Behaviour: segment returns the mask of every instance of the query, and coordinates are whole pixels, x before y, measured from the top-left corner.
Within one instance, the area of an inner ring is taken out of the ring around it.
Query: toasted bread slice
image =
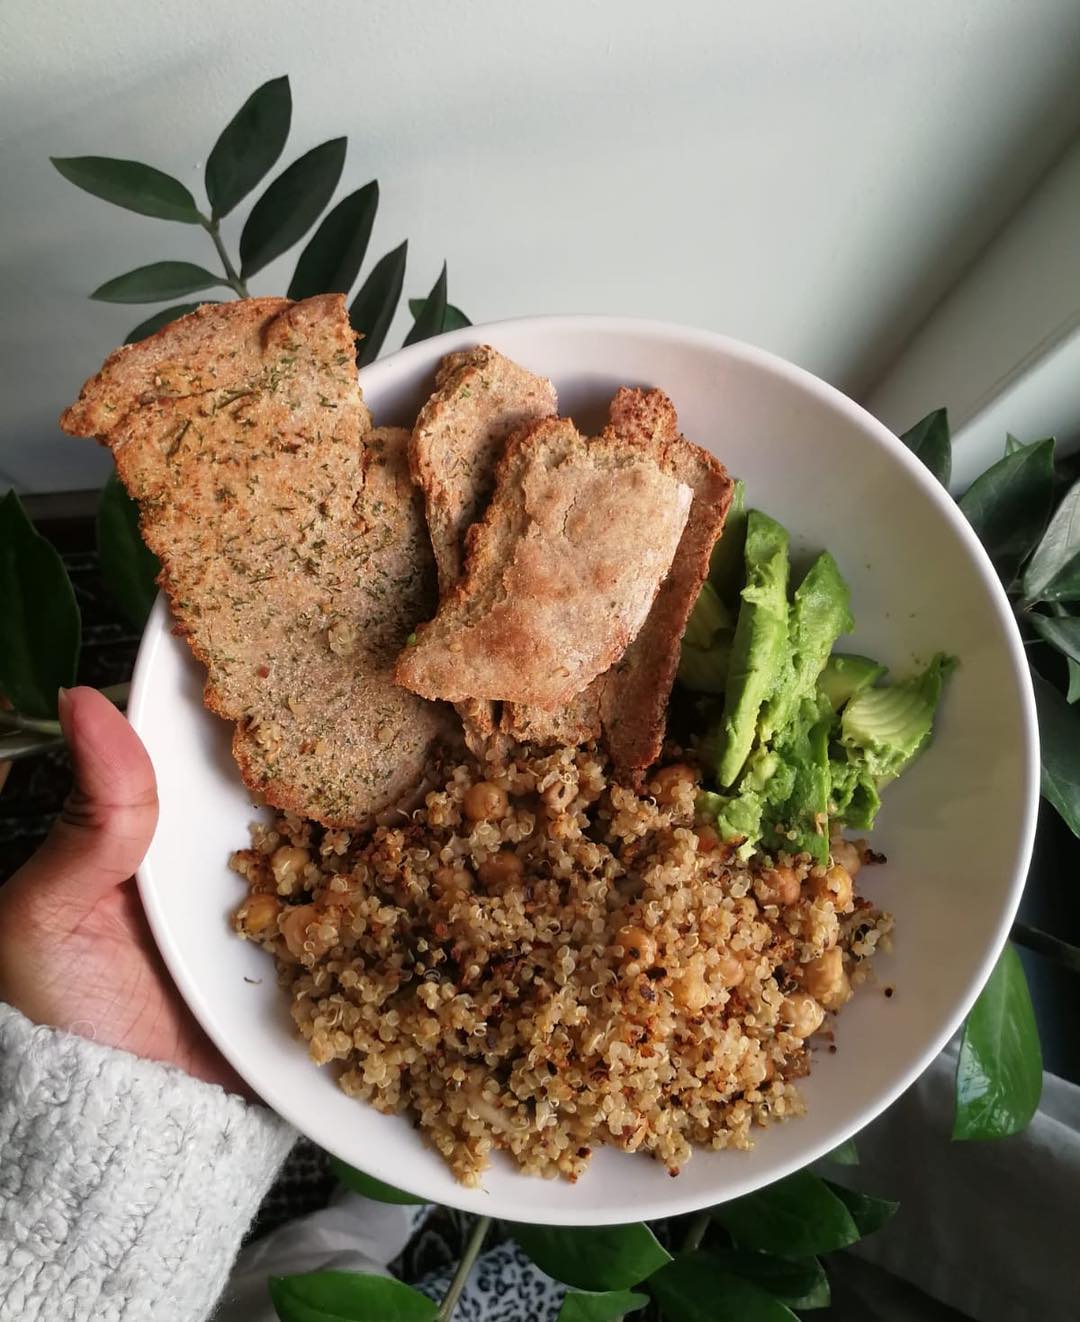
[[[459,582],[464,566],[466,533],[485,511],[494,487],[496,468],[510,434],[530,422],[557,414],[557,397],[551,381],[532,374],[486,345],[445,356],[436,375],[436,389],[417,417],[410,447],[410,464],[414,480],[423,491],[427,521],[438,570],[440,590],[443,594]],[[496,726],[496,709],[491,702],[470,698],[458,705],[469,746],[479,755],[490,742]]]
[[[139,505],[143,537],[162,560],[162,579],[179,631],[208,670],[204,698],[211,710],[236,723],[232,748],[246,784],[272,804],[336,827],[359,827],[394,805],[416,785],[453,714],[399,688],[391,677],[392,661],[417,621],[429,617],[435,601],[435,573],[420,506],[408,474],[407,432],[373,430],[357,384],[353,339],[342,297],[333,294],[293,304],[281,299],[251,300],[200,309],[143,342],[114,352],[60,422],[72,434],[98,436],[114,453],[120,477]]]
[[[605,736],[617,774],[632,784],[641,785],[643,771],[658,759],[665,734],[667,708],[678,665],[681,639],[690,613],[708,573],[712,549],[723,528],[735,485],[724,468],[710,453],[680,437],[674,404],[662,391],[620,388],[610,405],[609,422],[602,435],[610,444],[655,445],[667,473],[693,490],[693,502],[671,569],[661,586],[647,620],[620,660],[600,682],[599,708]]]
[[[402,652],[394,672],[399,682],[426,697],[462,701],[468,698],[511,701],[554,710],[571,699],[621,656],[644,622],[660,584],[669,569],[689,514],[692,491],[668,473],[653,441],[603,437],[589,443],[568,419],[542,419],[510,438],[498,467],[495,493],[483,519],[469,530],[465,577],[443,597],[436,618],[416,631],[415,642]]]

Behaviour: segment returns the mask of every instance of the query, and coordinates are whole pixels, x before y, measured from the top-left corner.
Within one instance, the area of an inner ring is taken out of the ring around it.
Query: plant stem
[[[1011,937],[1019,944],[1054,961],[1071,972],[1080,973],[1080,949],[1050,934],[1020,922],[1013,924]]]
[[[224,269],[224,273],[228,284],[240,298],[250,298],[251,296],[246,284],[233,265],[221,238],[219,221],[210,219],[200,213],[200,222],[211,238]]]
[[[436,1322],[449,1322],[458,1302],[472,1268],[480,1252],[484,1240],[491,1225],[491,1217],[484,1216],[478,1218],[467,1243],[462,1257],[445,1296],[438,1310]]]
[[[711,1217],[710,1211],[706,1210],[697,1215],[688,1230],[681,1252],[686,1253],[693,1252],[699,1248],[710,1223]]]

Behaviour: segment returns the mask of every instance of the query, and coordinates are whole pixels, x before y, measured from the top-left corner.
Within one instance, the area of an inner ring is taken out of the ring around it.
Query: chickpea
[[[624,927],[617,933],[615,944],[622,948],[624,963],[636,963],[645,969],[655,963],[657,951],[655,939],[645,929],[629,925]]]
[[[284,845],[276,850],[271,858],[271,867],[278,893],[282,895],[291,895],[297,888],[304,870],[310,862],[310,856],[307,850],[298,846]]]
[[[805,965],[803,969],[803,979],[806,990],[828,1010],[836,1010],[846,1002],[850,995],[850,984],[843,966],[842,952],[836,945]]]
[[[672,984],[672,995],[677,1005],[690,1014],[697,1014],[703,1009],[710,999],[709,991],[703,975],[700,959],[694,959]]]
[[[319,915],[315,905],[290,906],[279,919],[279,929],[289,951],[297,960],[304,955],[304,946],[307,939],[307,928],[318,919]]]
[[[719,977],[726,987],[733,988],[741,984],[746,976],[746,969],[744,964],[733,952],[726,951],[721,954],[716,970]]]
[[[237,917],[240,930],[246,935],[257,937],[262,935],[272,928],[276,930],[277,918],[282,906],[279,900],[273,894],[257,893],[250,896],[239,909]]]
[[[781,1018],[795,1036],[804,1039],[808,1038],[820,1028],[824,1020],[825,1011],[822,1005],[807,991],[795,991],[783,1001],[781,1008]]]
[[[857,875],[862,865],[862,852],[858,845],[841,837],[834,837],[830,843],[832,859],[835,864],[844,868],[852,879]]]
[[[697,778],[693,769],[686,764],[676,763],[659,769],[652,778],[650,786],[657,801],[662,806],[670,806],[677,800],[682,787],[694,784]]]
[[[698,842],[698,850],[702,853],[712,852],[719,848],[722,842],[715,828],[709,824],[705,824],[694,827]]]
[[[472,879],[470,873],[463,867],[442,866],[435,870],[433,877],[433,887],[438,897],[450,903],[459,899],[470,891]]]
[[[489,781],[481,781],[469,787],[464,795],[462,805],[465,816],[472,822],[501,820],[507,813],[509,805],[508,797],[505,790]]]
[[[791,866],[779,866],[766,872],[754,882],[755,895],[762,904],[770,904],[786,907],[794,904],[798,901],[800,893],[800,882]]]
[[[822,875],[813,875],[810,880],[810,889],[816,898],[831,899],[837,912],[850,912],[853,906],[853,891],[852,878],[846,868],[840,865],[833,865]]]
[[[496,889],[520,882],[524,871],[524,866],[519,856],[511,849],[504,848],[478,866],[477,870],[479,879],[485,886]]]

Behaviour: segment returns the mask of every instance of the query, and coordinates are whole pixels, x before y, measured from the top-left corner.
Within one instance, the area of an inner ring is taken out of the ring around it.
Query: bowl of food
[[[826,383],[760,350],[702,331],[631,319],[545,316],[463,329],[402,350],[360,372],[361,402],[342,299],[207,307],[109,360],[64,419],[69,430],[107,441],[165,570],[136,666],[129,712],[157,769],[162,817],[138,880],[152,929],[173,977],[207,1033],[251,1087],[300,1130],[345,1162],[418,1197],[511,1220],[583,1225],[672,1216],[747,1193],[811,1162],[863,1127],[914,1080],[959,1026],[1005,941],[1028,866],[1039,790],[1034,705],[1019,635],[989,559],[947,494],[884,426]]]

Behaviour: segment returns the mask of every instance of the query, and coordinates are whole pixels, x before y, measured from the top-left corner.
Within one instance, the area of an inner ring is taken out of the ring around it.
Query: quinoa
[[[854,892],[850,874],[869,851],[838,839],[833,849],[851,868],[814,866],[808,856],[741,859],[707,824],[695,824],[696,772],[681,761],[656,771],[641,795],[615,782],[605,755],[592,746],[544,753],[522,746],[500,761],[445,766],[420,809],[362,835],[325,829],[288,814],[252,827],[252,845],[231,860],[250,888],[234,919],[237,932],[273,953],[299,1030],[317,1064],[334,1066],[343,1091],[386,1112],[407,1112],[463,1183],[476,1187],[495,1150],[505,1151],[525,1173],[577,1179],[598,1143],[649,1154],[676,1175],[696,1144],[714,1149],[751,1147],[753,1128],[803,1112],[796,1081],[810,1071],[810,1040],[865,977],[892,920]]]

